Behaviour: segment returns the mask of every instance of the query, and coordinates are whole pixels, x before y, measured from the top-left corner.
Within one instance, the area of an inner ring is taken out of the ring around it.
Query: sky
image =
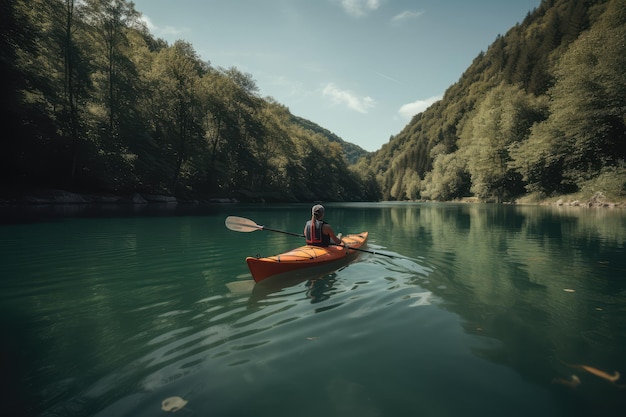
[[[153,36],[173,44],[177,39],[189,42],[200,58],[216,68],[235,67],[241,72],[250,74],[255,81],[261,97],[270,97],[289,108],[292,114],[309,120],[368,151],[376,151],[404,128],[415,114],[420,113],[442,97],[448,87],[457,82],[476,56],[516,24],[522,22],[528,13],[540,5],[541,0],[132,0]]]

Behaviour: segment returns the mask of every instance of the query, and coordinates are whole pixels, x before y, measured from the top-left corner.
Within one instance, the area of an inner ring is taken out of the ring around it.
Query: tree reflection
[[[501,341],[474,349],[474,353],[493,362],[510,366],[528,380],[547,385],[553,380],[571,380],[574,371],[563,363],[581,363],[609,371],[626,369],[623,348],[626,334],[624,305],[626,260],[622,253],[626,240],[626,215],[622,210],[572,207],[512,206],[477,204],[407,204],[390,207],[380,213],[382,226],[393,235],[388,248],[407,256],[420,256],[433,271],[420,285],[443,300],[443,307],[463,317],[465,330],[471,334]],[[625,405],[614,386],[595,382],[583,373],[578,375],[583,383],[576,390],[594,389],[591,384],[599,385],[602,399],[615,409],[619,405]]]

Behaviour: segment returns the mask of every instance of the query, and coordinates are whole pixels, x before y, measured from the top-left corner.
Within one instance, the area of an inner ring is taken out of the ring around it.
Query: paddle
[[[304,235],[295,233],[278,230],[269,228],[264,226],[258,225],[253,221],[249,219],[240,217],[230,216],[226,218],[225,224],[227,228],[234,231],[243,232],[253,232],[259,230],[266,230],[290,235],[298,237],[304,237]]]
[[[228,229],[239,232],[252,232],[260,230],[264,230],[286,234],[298,237],[304,237],[304,235],[270,228],[260,225],[249,219],[235,216],[228,216],[225,221],[225,224]],[[357,251],[378,255],[386,256],[392,258],[396,258],[396,257],[388,254],[357,248],[352,247],[345,245],[332,244],[332,246],[337,246],[346,248]]]

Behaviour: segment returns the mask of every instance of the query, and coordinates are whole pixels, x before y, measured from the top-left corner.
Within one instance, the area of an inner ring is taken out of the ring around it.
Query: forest
[[[260,97],[253,76],[234,68],[215,68],[199,58],[192,45],[182,40],[170,45],[149,33],[133,3],[123,0],[2,0],[0,12],[2,37],[0,68],[4,136],[0,179],[5,193],[31,189],[60,189],[84,193],[128,194],[139,193],[167,195],[189,200],[203,200],[218,197],[249,201],[363,201],[379,199],[381,193],[373,173],[355,170],[349,166],[367,152],[357,146],[346,142],[316,124],[292,115],[288,108],[269,97]]]
[[[505,34],[498,36],[485,52],[481,52],[441,100],[415,117],[376,152],[369,153],[310,121],[300,118],[271,97],[260,97],[253,75],[236,69],[216,67],[200,59],[190,43],[180,40],[171,45],[149,33],[132,2],[119,0],[0,0],[0,37],[1,116],[5,131],[0,159],[0,186],[5,194],[31,189],[62,189],[76,192],[122,194],[142,193],[170,195],[180,199],[205,200],[216,197],[235,198],[242,201],[302,201],[453,200],[472,197],[482,201],[507,202],[539,200],[562,195],[592,196],[600,193],[613,201],[626,199],[626,35],[626,0],[545,0]]]
[[[376,173],[385,200],[408,200],[421,199],[446,201],[469,197],[495,202],[540,201],[556,196],[572,195],[587,199],[599,194],[610,200],[623,202],[626,198],[626,23],[626,0],[544,0],[539,7],[527,15],[523,22],[496,39],[487,50],[479,55],[456,83],[448,88],[442,100],[414,118],[404,129],[374,154],[366,157]]]

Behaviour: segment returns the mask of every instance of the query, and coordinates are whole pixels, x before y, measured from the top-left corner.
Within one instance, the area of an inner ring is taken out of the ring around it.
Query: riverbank
[[[170,195],[135,193],[127,195],[101,194],[92,194],[78,193],[57,189],[42,189],[38,190],[30,190],[17,192],[13,191],[0,196],[0,205],[67,205],[100,204],[105,205],[109,204],[120,205],[139,205],[156,203],[179,204],[222,203],[237,203],[239,200],[232,198],[210,198],[205,201],[181,199]]]
[[[169,195],[138,193],[127,195],[77,193],[58,189],[41,189],[16,192],[10,192],[0,193],[0,205],[20,206],[53,205],[125,205],[164,204],[235,204],[241,202],[236,198],[228,198],[214,197],[203,200],[194,200],[182,199]],[[609,198],[601,192],[597,192],[590,196],[581,193],[569,195],[550,197],[539,197],[535,195],[524,196],[512,202],[506,202],[503,204],[530,205],[542,205],[596,208],[626,208],[626,199]],[[465,203],[485,203],[490,201],[484,201],[474,197],[467,197],[457,201]],[[265,202],[265,198],[257,198],[250,196],[250,201]]]
[[[529,195],[516,200],[515,204],[551,205],[556,206],[562,206],[596,208],[626,208],[626,198],[612,197],[607,196],[603,192],[597,191],[592,194],[578,193],[575,194],[540,198],[533,195]]]
[[[580,193],[569,195],[565,195],[550,197],[540,197],[536,195],[529,195],[519,198],[512,202],[504,202],[501,204],[526,205],[562,206],[574,207],[601,208],[626,208],[626,198],[622,199],[618,198],[609,198],[601,192],[597,192],[590,196]],[[457,201],[464,203],[496,203],[493,201],[485,201],[475,197],[466,197]]]

